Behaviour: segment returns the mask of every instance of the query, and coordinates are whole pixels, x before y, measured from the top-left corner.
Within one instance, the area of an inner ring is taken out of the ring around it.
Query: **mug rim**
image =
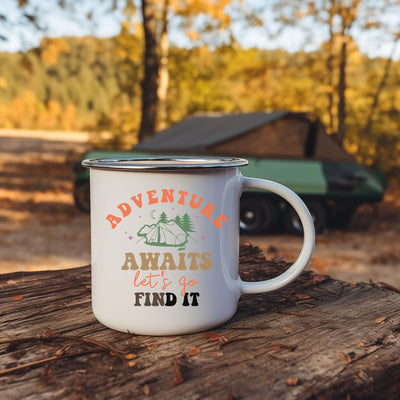
[[[151,157],[147,156],[145,157],[107,157],[86,159],[81,162],[82,166],[88,168],[111,170],[128,171],[162,170],[191,169],[218,168],[226,168],[246,166],[249,163],[247,159],[235,157],[191,156],[157,156]]]

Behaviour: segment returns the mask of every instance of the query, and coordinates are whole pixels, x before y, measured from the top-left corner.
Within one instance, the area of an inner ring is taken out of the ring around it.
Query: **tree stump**
[[[0,276],[0,320],[1,326],[0,349],[0,396],[5,399],[206,399],[399,399],[400,386],[400,292],[387,285],[369,283],[351,284],[306,271],[294,282],[283,289],[272,293],[242,296],[236,315],[225,324],[211,331],[179,336],[160,337],[138,336],[111,330],[97,322],[91,312],[90,266],[67,270],[5,274]],[[261,251],[250,245],[242,245],[240,255],[240,269],[243,280],[265,279],[282,272],[289,265],[281,260],[266,261]]]

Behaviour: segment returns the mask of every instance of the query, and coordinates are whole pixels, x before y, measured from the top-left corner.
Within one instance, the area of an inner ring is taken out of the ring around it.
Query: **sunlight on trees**
[[[156,94],[150,101],[157,113],[149,117],[159,130],[195,112],[243,112],[288,110],[309,112],[323,121],[329,133],[338,135],[345,148],[360,161],[381,166],[387,171],[400,167],[399,115],[400,111],[400,61],[393,58],[400,39],[399,32],[389,32],[393,38],[391,55],[387,58],[371,58],[361,53],[354,38],[354,30],[388,32],[381,20],[385,10],[400,10],[393,0],[355,0],[351,1],[325,0],[302,2],[283,0],[277,2],[273,12],[277,23],[286,23],[280,27],[299,25],[306,30],[318,25],[326,34],[326,39],[314,51],[306,51],[307,42],[302,50],[293,53],[283,50],[264,50],[257,48],[243,48],[232,35],[232,25],[239,22],[248,27],[255,26],[262,27],[263,22],[256,12],[246,11],[243,1],[226,0],[219,2],[208,0],[158,0],[152,2],[155,34],[153,44],[158,65],[148,77]],[[137,143],[142,120],[143,86],[146,69],[143,64],[144,49],[146,42],[142,22],[140,2],[124,1],[124,16],[119,34],[112,38],[101,39],[90,36],[84,37],[43,38],[39,47],[23,53],[0,53],[0,121],[1,127],[44,129],[83,129],[92,131],[95,145],[117,148],[128,148]],[[175,28],[187,35],[190,47],[179,47],[168,42],[172,20]],[[235,13],[228,13],[229,7],[235,7]]]

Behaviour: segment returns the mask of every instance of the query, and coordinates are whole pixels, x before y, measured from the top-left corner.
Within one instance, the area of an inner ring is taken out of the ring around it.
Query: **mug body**
[[[208,329],[225,322],[235,313],[240,295],[240,286],[238,274],[239,210],[240,187],[237,183],[240,179],[239,167],[246,164],[246,160],[205,158],[185,162],[175,159],[161,158],[157,160],[86,160],[82,164],[90,168],[91,204],[92,301],[94,315],[104,325],[117,330],[136,334],[165,335],[189,333]]]

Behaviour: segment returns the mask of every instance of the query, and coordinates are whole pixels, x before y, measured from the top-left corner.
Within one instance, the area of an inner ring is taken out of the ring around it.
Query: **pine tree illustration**
[[[159,222],[164,223],[168,222],[167,221],[167,216],[165,212],[162,212],[159,219]]]
[[[182,228],[182,221],[180,216],[178,214],[175,218],[175,220],[174,220],[177,225]]]
[[[182,224],[181,226],[184,231],[188,233],[191,232],[195,232],[194,227],[192,221],[190,217],[187,213],[185,213],[182,219]]]

